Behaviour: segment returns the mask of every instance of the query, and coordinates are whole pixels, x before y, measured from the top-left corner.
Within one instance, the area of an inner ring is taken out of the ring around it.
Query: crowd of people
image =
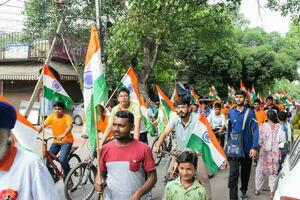
[[[99,146],[100,157],[99,162],[100,170],[95,181],[95,190],[104,195],[106,200],[151,199],[151,191],[157,181],[157,174],[153,154],[159,152],[160,148],[167,136],[174,132],[176,143],[176,147],[181,153],[174,161],[180,174],[175,180],[168,182],[164,190],[163,200],[180,200],[184,199],[197,200],[211,200],[215,191],[211,191],[208,169],[200,153],[186,148],[187,143],[198,120],[199,115],[203,114],[207,119],[227,157],[223,165],[224,168],[229,167],[228,186],[230,200],[239,200],[238,182],[240,176],[241,181],[240,196],[243,200],[247,198],[248,186],[251,171],[254,161],[255,169],[255,186],[254,195],[260,195],[265,176],[269,176],[270,198],[273,198],[279,171],[286,155],[291,148],[293,141],[293,130],[289,122],[294,113],[290,113],[291,108],[285,110],[283,105],[275,100],[270,95],[267,99],[266,105],[257,98],[252,104],[247,103],[247,94],[241,90],[236,91],[234,103],[215,102],[204,100],[197,103],[191,103],[189,98],[180,98],[175,103],[176,116],[170,119],[152,152],[148,145],[147,132],[139,106],[130,100],[130,91],[123,87],[117,94],[118,104],[112,108],[109,117],[103,115],[97,127],[102,134]],[[0,199],[40,199],[59,199],[52,180],[43,162],[31,153],[15,146],[12,140],[11,133],[16,121],[16,112],[12,106],[0,101]],[[72,128],[72,117],[63,112],[65,106],[61,103],[55,103],[53,114],[49,116],[38,130],[42,131],[43,127],[50,126],[55,140],[49,149],[55,155],[60,151],[60,161],[63,169],[65,178],[70,170],[67,158],[73,143]],[[155,114],[158,110],[149,108],[150,117],[155,125]]]

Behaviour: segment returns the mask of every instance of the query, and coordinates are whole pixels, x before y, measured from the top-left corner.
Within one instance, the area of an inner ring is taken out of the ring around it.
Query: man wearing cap
[[[34,154],[15,146],[12,142],[11,130],[13,129],[16,122],[16,111],[12,106],[4,102],[0,101],[0,199],[16,200],[17,199],[29,199],[33,200],[37,199],[50,200],[55,200],[60,199],[57,192],[53,181],[44,163]]]

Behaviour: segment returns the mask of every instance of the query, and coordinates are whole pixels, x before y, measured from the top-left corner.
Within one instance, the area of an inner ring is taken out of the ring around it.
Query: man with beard
[[[45,165],[37,156],[32,153],[17,147],[12,142],[11,128],[12,130],[16,122],[16,111],[12,106],[4,102],[0,101],[0,172],[0,199],[10,200],[23,199],[40,200],[38,199],[54,200],[60,199],[54,185],[54,183]]]
[[[227,145],[225,149],[230,167],[228,186],[230,191],[230,200],[238,200],[238,190],[239,168],[241,168],[241,187],[240,189],[242,193],[241,198],[246,200],[247,196],[248,183],[251,171],[252,159],[256,158],[257,151],[259,146],[258,143],[259,136],[258,127],[254,111],[244,105],[246,96],[246,93],[242,90],[238,90],[235,94],[236,108],[231,109],[228,115],[229,122],[228,123],[228,130]],[[235,145],[236,146],[243,151],[233,151]],[[240,138],[240,142],[236,142],[232,147],[230,144],[233,144],[233,141],[239,141],[235,138]],[[235,153],[237,152],[243,152],[243,154]],[[244,122],[244,117],[246,119]]]
[[[192,131],[198,120],[199,115],[190,112],[190,103],[189,99],[182,99],[184,98],[180,99],[176,102],[177,106],[176,113],[177,111],[177,116],[170,120],[167,126],[161,135],[154,150],[154,152],[159,152],[160,147],[167,136],[171,133],[173,129],[175,129],[176,141],[177,145],[180,150],[184,150],[192,133]],[[199,180],[206,190],[207,195],[209,200],[210,198],[211,200],[211,192],[209,180],[207,167],[205,165],[201,156],[198,157],[197,172],[197,179]]]
[[[134,117],[132,113],[128,111],[118,111],[116,114],[112,124],[112,128],[115,139],[102,147],[100,157],[100,178],[96,178],[95,187],[96,191],[101,192],[105,191],[105,200],[148,200],[150,194],[148,193],[154,186],[157,180],[157,176],[155,167],[155,163],[150,149],[146,144],[134,139],[130,133],[130,131],[134,129]],[[106,188],[104,190],[105,184]]]

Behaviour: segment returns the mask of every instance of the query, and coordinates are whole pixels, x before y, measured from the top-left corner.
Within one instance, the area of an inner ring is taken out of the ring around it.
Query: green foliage
[[[249,89],[253,83],[258,91],[266,93],[274,83],[275,79],[285,78],[291,81],[298,78],[297,69],[297,63],[298,59],[292,55],[297,55],[300,49],[292,49],[287,45],[286,45],[289,40],[288,36],[287,38],[282,37],[277,33],[266,33],[263,29],[259,28],[255,28],[251,29],[248,28],[243,30],[239,29],[236,30],[237,37],[237,41],[239,42],[241,58],[242,70],[242,80]]]
[[[274,93],[280,93],[278,92],[284,91],[289,95],[295,99],[300,99],[300,93],[299,86],[299,82],[290,82],[290,81],[286,79],[282,79],[280,80],[276,80],[274,85],[273,86],[272,91],[276,92]]]
[[[238,88],[241,78],[249,89],[253,83],[258,91],[265,91],[271,88],[275,80],[283,78],[289,81],[299,79],[296,70],[299,59],[300,41],[299,26],[295,23],[288,34],[284,38],[277,33],[267,33],[261,28],[247,28],[248,22],[237,10],[241,0],[229,0],[215,4],[208,4],[207,1],[189,0],[184,1],[178,0],[149,0],[145,1],[133,0],[107,0],[102,2],[101,19],[101,36],[104,46],[104,52],[107,57],[107,75],[108,85],[114,89],[134,59],[139,60],[135,66],[143,92],[146,93],[146,86],[152,84],[159,84],[166,88],[171,88],[174,81],[179,80],[183,81],[189,85],[193,85],[197,92],[203,97],[208,97],[208,85],[213,83],[221,97],[227,96],[227,87],[228,83]],[[26,33],[31,37],[40,37],[47,38],[54,35],[58,20],[63,13],[65,18],[64,29],[64,34],[69,36],[72,44],[88,43],[90,26],[95,20],[95,10],[94,1],[66,0],[63,8],[55,6],[52,1],[40,0],[29,0],[26,4],[26,13],[27,17],[25,25]],[[111,26],[107,28],[108,21]]]

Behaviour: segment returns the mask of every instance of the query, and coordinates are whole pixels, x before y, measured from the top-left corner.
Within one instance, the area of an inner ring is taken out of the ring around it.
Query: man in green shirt
[[[198,157],[195,153],[191,152],[185,151],[176,160],[178,164],[179,178],[175,179],[177,180],[172,181],[167,184],[165,189],[164,200],[181,200],[185,199],[194,200],[207,200],[207,196],[206,192],[204,188],[195,177],[195,172],[197,168]]]

